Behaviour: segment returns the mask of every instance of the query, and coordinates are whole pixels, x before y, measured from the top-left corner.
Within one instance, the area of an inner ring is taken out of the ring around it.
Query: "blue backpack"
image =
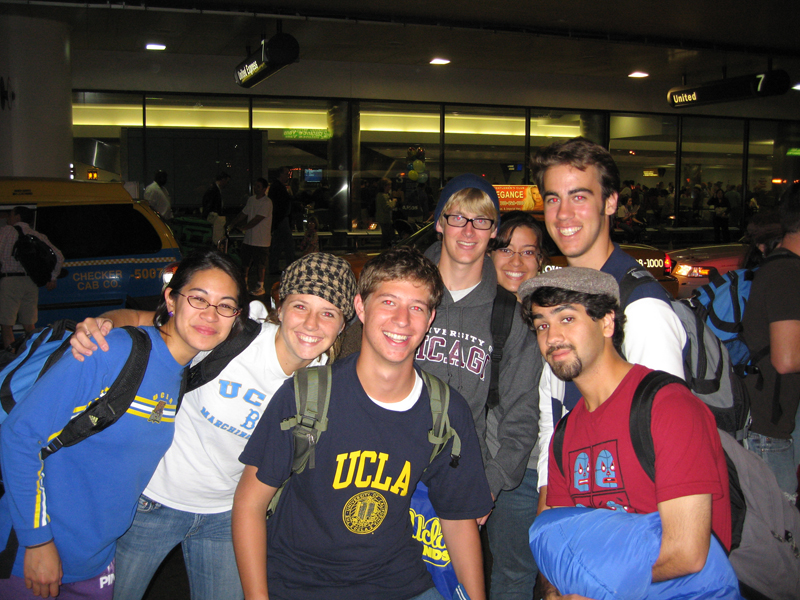
[[[70,446],[106,428],[118,420],[131,404],[140,385],[147,367],[151,346],[147,333],[132,327],[124,327],[132,340],[131,353],[118,377],[106,394],[95,400],[81,413],[72,419],[56,437],[42,451],[42,459],[66,446]],[[75,330],[76,325],[73,321],[61,320],[28,335],[18,349],[16,355],[8,352],[0,358],[0,425],[16,405],[23,401],[32,387],[70,348],[69,338]]]
[[[743,331],[742,320],[750,294],[753,280],[759,267],[767,262],[787,258],[797,258],[796,255],[779,253],[765,258],[759,266],[749,269],[741,269],[730,271],[724,275],[714,274],[709,283],[696,290],[687,302],[713,332],[719,340],[723,342],[727,348],[733,369],[740,375],[745,374],[747,366],[755,363],[769,351],[769,347],[758,351],[757,355],[752,356],[742,336]]]

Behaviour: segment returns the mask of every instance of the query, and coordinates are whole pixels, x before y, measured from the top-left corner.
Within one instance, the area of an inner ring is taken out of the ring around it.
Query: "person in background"
[[[496,270],[498,284],[516,295],[519,302],[518,289],[521,283],[537,275],[544,261],[544,252],[542,247],[543,235],[540,225],[531,214],[521,211],[512,211],[504,214],[501,225],[496,236],[489,242],[489,252]]]
[[[202,216],[205,220],[210,213],[214,212],[218,215],[222,215],[223,206],[222,189],[226,187],[231,180],[231,176],[225,172],[220,172],[216,177],[214,182],[205,193],[202,200]]]
[[[160,170],[155,173],[153,182],[145,188],[144,197],[152,209],[156,211],[164,220],[171,220],[173,216],[169,192],[165,187],[168,179],[167,172]]]
[[[320,248],[319,244],[318,231],[319,224],[316,217],[310,216],[307,222],[307,229],[302,240],[300,249],[304,256],[315,252],[319,252]]]
[[[76,444],[63,447],[45,460],[41,459],[42,440],[50,440],[93,399],[103,394],[119,375],[131,352],[132,340],[124,330],[109,335],[110,350],[77,361],[71,356],[63,356],[39,379],[3,423],[0,446],[5,494],[0,501],[0,544],[14,556],[6,541],[19,540],[10,579],[0,579],[0,599],[9,600],[57,596],[62,600],[111,599],[114,584],[114,558],[117,540],[131,526],[139,497],[173,439],[176,412],[185,368],[199,352],[209,351],[241,330],[248,314],[246,288],[235,263],[215,249],[191,253],[180,264],[162,296],[150,326],[143,328],[152,345],[144,377],[132,404],[117,422]]]
[[[288,268],[280,284],[280,308],[263,323],[255,340],[228,364],[215,379],[187,394],[175,422],[175,439],[142,494],[132,526],[117,543],[115,600],[140,600],[162,561],[176,545],[182,545],[193,600],[237,600],[243,597],[232,545],[230,525],[234,491],[245,466],[237,459],[273,395],[296,370],[332,361],[336,344],[347,321],[354,316],[355,277],[345,260],[328,254],[318,253],[298,259]],[[146,321],[152,313],[118,310],[96,319],[86,319],[79,328],[73,346],[80,356],[107,346],[103,337],[110,327]],[[93,338],[86,337],[84,330],[92,331]],[[253,301],[251,307],[258,307],[261,302]]]
[[[394,237],[393,211],[396,205],[396,200],[391,197],[392,183],[388,178],[381,178],[378,184],[378,192],[375,199],[375,218],[381,227],[382,243],[382,248],[387,248],[391,247]]]
[[[782,237],[779,247],[770,254],[770,258],[756,272],[746,310],[742,320],[743,336],[759,372],[746,376],[745,383],[751,400],[752,423],[748,437],[748,448],[763,458],[775,474],[781,489],[793,500],[797,493],[796,473],[800,455],[796,449],[798,405],[800,401],[800,184],[794,183],[782,194],[778,206]]]
[[[48,291],[56,289],[56,279],[63,265],[63,255],[49,240],[45,235],[33,229],[34,211],[23,205],[12,208],[6,220],[6,225],[0,229],[0,330],[2,334],[2,347],[7,348],[13,344],[14,340],[13,328],[18,318],[27,333],[32,332],[38,319],[38,309],[39,289],[34,282],[25,272],[24,268],[13,256],[14,246],[19,238],[19,234],[15,227],[19,227],[23,234],[34,235],[48,244],[55,254],[57,260],[49,282],[45,286]]]
[[[272,231],[273,206],[270,198],[266,195],[268,187],[266,180],[262,178],[258,178],[253,185],[254,195],[249,198],[242,212],[234,218],[228,228],[228,232],[237,227],[245,233],[241,250],[245,281],[249,284],[248,278],[251,267],[256,271],[258,279],[257,286],[251,290],[251,294],[258,296],[266,294],[264,286],[266,267],[268,262]]]
[[[270,184],[268,195],[272,203],[272,240],[269,261],[270,273],[279,274],[279,258],[284,257],[286,268],[295,260],[294,245],[290,224],[290,218],[292,203],[292,197],[287,189],[291,176],[291,169],[287,165],[279,169]]]
[[[722,188],[717,188],[713,196],[708,202],[708,206],[713,209],[712,221],[714,232],[714,239],[715,243],[730,243],[729,221],[731,205]]]

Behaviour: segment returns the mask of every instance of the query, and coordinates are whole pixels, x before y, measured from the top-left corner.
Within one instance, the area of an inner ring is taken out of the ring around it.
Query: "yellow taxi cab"
[[[54,290],[41,289],[39,296],[39,326],[61,318],[78,320],[117,308],[133,308],[154,309],[160,296],[162,284],[161,273],[164,267],[181,258],[179,247],[170,229],[147,204],[134,201],[121,183],[76,182],[67,180],[18,178],[0,178],[0,224],[3,224],[9,210],[14,206],[23,205],[35,210],[35,229],[45,234],[64,256],[64,269]]]

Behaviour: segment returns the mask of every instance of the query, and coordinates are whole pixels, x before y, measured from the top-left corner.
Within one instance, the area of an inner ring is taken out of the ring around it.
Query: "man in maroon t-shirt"
[[[624,315],[619,309],[619,287],[614,277],[593,269],[570,267],[549,272],[527,281],[520,288],[525,323],[536,333],[540,350],[558,378],[575,382],[582,396],[566,424],[563,447],[563,475],[556,463],[550,446],[547,506],[583,506],[639,513],[659,512],[663,529],[660,553],[652,568],[653,582],[668,580],[701,571],[707,559],[712,530],[726,549],[731,549],[731,517],[726,462],[712,412],[682,384],[668,384],[656,394],[652,407],[651,428],[655,452],[655,482],[642,469],[630,439],[630,410],[635,389],[650,369],[624,361],[619,352],[623,336]],[[548,583],[546,598],[560,598],[558,590]]]

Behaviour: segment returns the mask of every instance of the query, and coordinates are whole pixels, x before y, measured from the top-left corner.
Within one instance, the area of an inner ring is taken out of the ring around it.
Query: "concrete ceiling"
[[[280,2],[244,0],[155,0],[151,2],[78,2],[0,0],[0,14],[13,14],[66,21],[72,26],[72,47],[77,50],[112,50],[143,53],[145,42],[166,43],[168,52],[193,55],[232,56],[232,64],[244,58],[247,45],[255,49],[264,34],[269,37],[277,31],[279,17],[283,31],[298,38],[301,60],[338,61],[387,65],[422,65],[441,55],[460,68],[519,72],[533,78],[540,72],[591,77],[620,78],[637,69],[677,86],[685,75],[689,84],[766,70],[768,64],[788,71],[794,83],[800,82],[800,1],[674,0],[667,2],[632,0],[542,2],[538,0],[460,0],[456,1],[410,0],[305,0]]]

